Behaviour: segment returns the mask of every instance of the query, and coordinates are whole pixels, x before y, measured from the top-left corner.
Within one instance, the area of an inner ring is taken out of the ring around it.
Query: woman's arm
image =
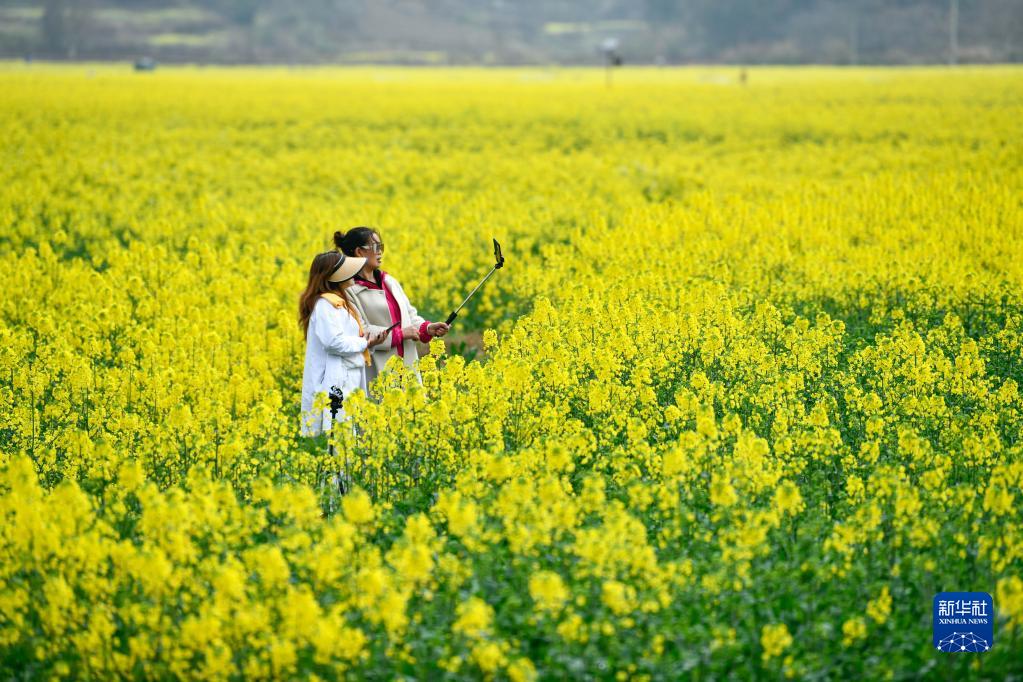
[[[399,282],[391,276],[390,281],[394,288],[394,296],[404,303],[409,315],[409,325],[415,328],[420,342],[429,343],[432,337],[426,330],[430,323],[420,315],[410,301]]]
[[[312,322],[314,332],[329,354],[340,355],[361,352],[367,348],[368,340],[345,329],[344,316],[350,315],[347,311],[335,308],[327,303],[314,310]]]

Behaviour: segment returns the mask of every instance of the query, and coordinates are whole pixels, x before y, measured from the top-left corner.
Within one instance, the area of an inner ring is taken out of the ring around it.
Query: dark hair
[[[346,232],[335,231],[333,238],[336,247],[349,256],[356,257],[355,252],[357,248],[366,246],[370,240],[370,236],[376,234],[379,239],[379,234],[375,229],[364,226],[358,226],[350,229]]]
[[[328,251],[315,256],[310,267],[308,283],[299,300],[299,324],[304,334],[308,334],[308,326],[312,311],[321,294],[328,292],[336,293],[347,299],[347,293],[339,289],[340,283],[329,282],[328,278],[336,268],[342,255],[336,251]]]

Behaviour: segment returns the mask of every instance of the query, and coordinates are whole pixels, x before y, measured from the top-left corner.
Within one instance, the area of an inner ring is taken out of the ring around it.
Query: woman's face
[[[363,246],[356,249],[356,255],[367,259],[366,265],[375,270],[381,267],[383,259],[383,245],[378,235],[374,232],[369,237],[369,241]]]

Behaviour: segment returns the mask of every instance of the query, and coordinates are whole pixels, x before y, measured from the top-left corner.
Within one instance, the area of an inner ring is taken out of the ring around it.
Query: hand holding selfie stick
[[[483,279],[468,295],[463,301],[449,316],[445,322],[447,325],[451,325],[458,313],[462,308],[490,277],[496,270],[501,268],[504,264],[504,258],[499,244],[496,239],[493,239],[495,260],[495,265]]]

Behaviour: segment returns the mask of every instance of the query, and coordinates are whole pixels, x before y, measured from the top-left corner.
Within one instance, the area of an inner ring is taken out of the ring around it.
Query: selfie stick
[[[473,289],[458,307],[450,314],[445,323],[449,325],[453,322],[459,312],[462,308],[490,277],[495,271],[503,266],[504,260],[500,246],[496,239],[493,239],[495,260],[496,264],[477,286]]]

